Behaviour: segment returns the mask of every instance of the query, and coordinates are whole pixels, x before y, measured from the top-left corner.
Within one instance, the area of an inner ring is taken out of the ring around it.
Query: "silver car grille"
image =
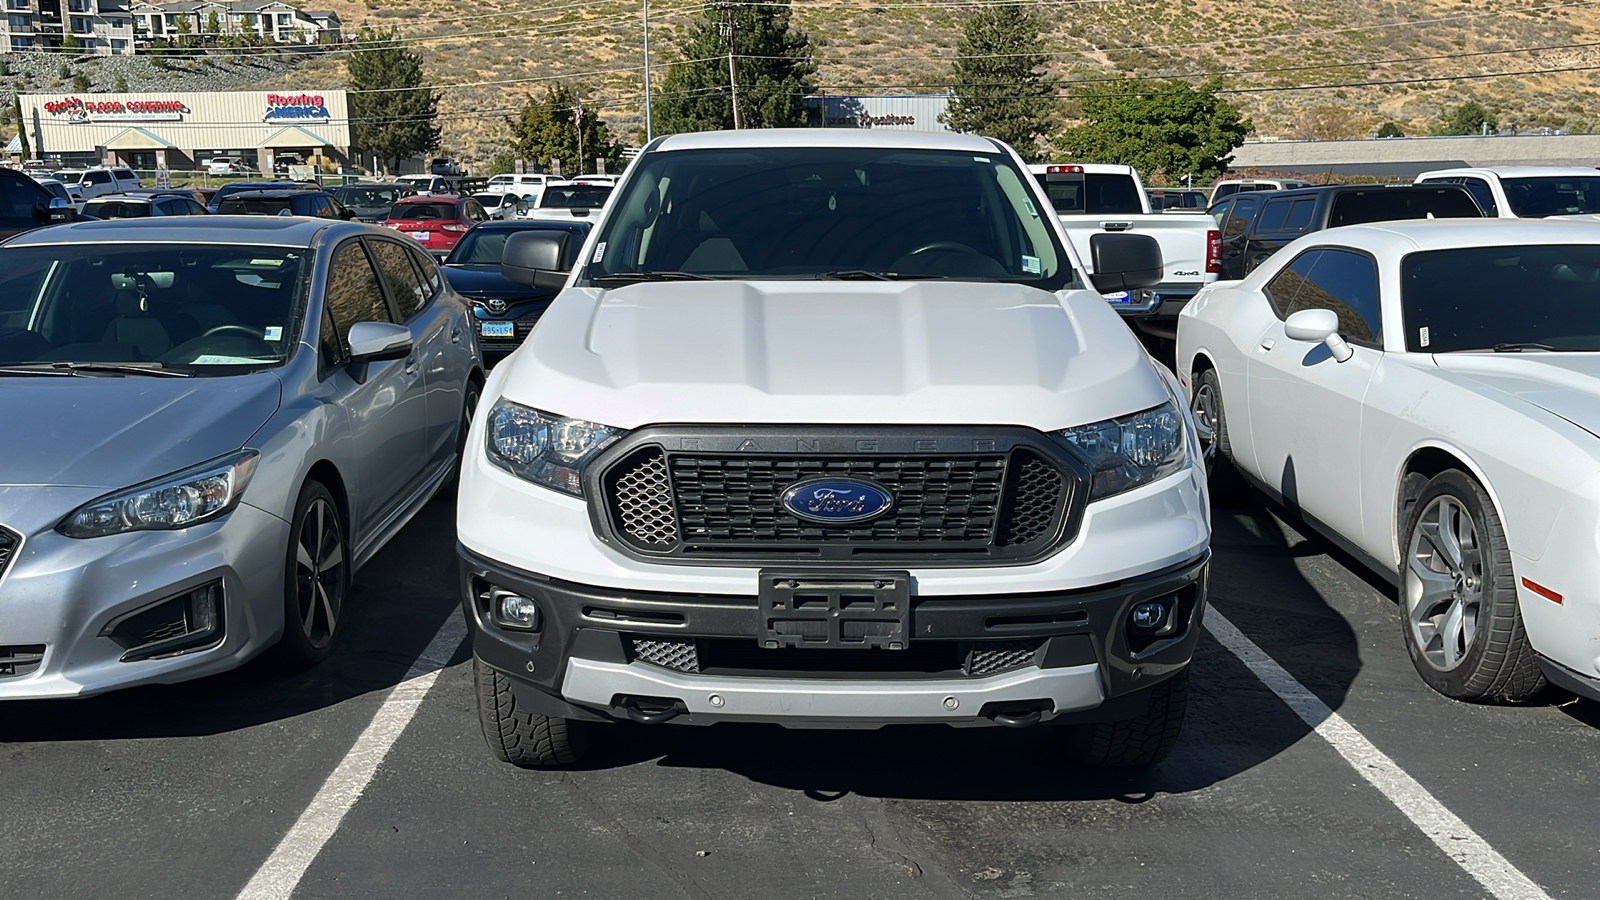
[[[20,536],[4,527],[0,527],[0,575],[4,574],[16,551],[20,546],[21,541]]]

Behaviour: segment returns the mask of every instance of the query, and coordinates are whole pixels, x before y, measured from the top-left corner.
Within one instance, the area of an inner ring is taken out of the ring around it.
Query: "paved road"
[[[440,499],[361,573],[352,603],[350,642],[340,657],[312,672],[289,677],[260,665],[202,683],[139,690],[79,703],[8,704],[0,717],[0,897],[234,897],[249,883],[337,769],[372,778],[299,879],[294,897],[920,898],[1015,897],[1480,897],[1488,891],[1214,638],[1201,643],[1188,725],[1172,758],[1154,773],[1131,776],[1067,770],[1048,732],[909,728],[870,732],[792,732],[769,726],[615,727],[602,757],[579,772],[520,772],[493,762],[478,735],[467,650],[458,647],[385,757],[345,760],[360,735],[454,611],[452,505]],[[1212,591],[1214,608],[1538,887],[1520,896],[1596,897],[1600,862],[1591,835],[1600,800],[1600,704],[1575,701],[1515,709],[1462,705],[1432,694],[1411,672],[1388,591],[1319,541],[1304,539],[1257,506],[1218,511]]]

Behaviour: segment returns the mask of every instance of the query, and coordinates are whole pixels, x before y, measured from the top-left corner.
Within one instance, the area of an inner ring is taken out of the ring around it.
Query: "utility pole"
[[[734,36],[736,29],[736,24],[734,18],[734,10],[735,4],[731,2],[722,2],[718,4],[728,12],[727,21],[719,27],[719,31],[728,38],[728,60],[731,102],[732,106],[733,126],[736,131],[742,128],[742,122],[739,107],[737,89],[737,72],[735,58]]]
[[[651,109],[651,87],[649,45],[648,36],[648,6],[649,0],[642,0],[644,75],[644,109],[647,143],[653,139],[653,125]]]

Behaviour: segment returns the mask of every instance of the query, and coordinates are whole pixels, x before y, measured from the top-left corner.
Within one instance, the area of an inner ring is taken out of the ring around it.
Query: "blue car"
[[[443,270],[452,287],[471,302],[484,357],[491,365],[511,353],[532,330],[557,292],[514,283],[502,277],[500,267],[501,255],[508,234],[527,231],[560,231],[569,234],[569,265],[573,264],[592,226],[586,221],[540,221],[519,220],[480,223],[463,235],[444,262]]]

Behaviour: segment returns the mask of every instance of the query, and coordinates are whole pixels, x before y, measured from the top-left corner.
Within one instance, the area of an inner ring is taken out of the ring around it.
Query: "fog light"
[[[1142,631],[1153,632],[1162,628],[1166,621],[1168,613],[1167,605],[1159,601],[1147,601],[1137,604],[1132,610],[1130,621],[1133,627]]]
[[[157,602],[113,620],[100,633],[126,650],[120,661],[129,662],[174,655],[213,646],[221,641],[223,633],[223,584],[219,580]]]
[[[497,625],[508,629],[530,631],[538,630],[540,623],[539,609],[536,601],[529,597],[497,589],[490,592],[490,607],[491,613]]]

